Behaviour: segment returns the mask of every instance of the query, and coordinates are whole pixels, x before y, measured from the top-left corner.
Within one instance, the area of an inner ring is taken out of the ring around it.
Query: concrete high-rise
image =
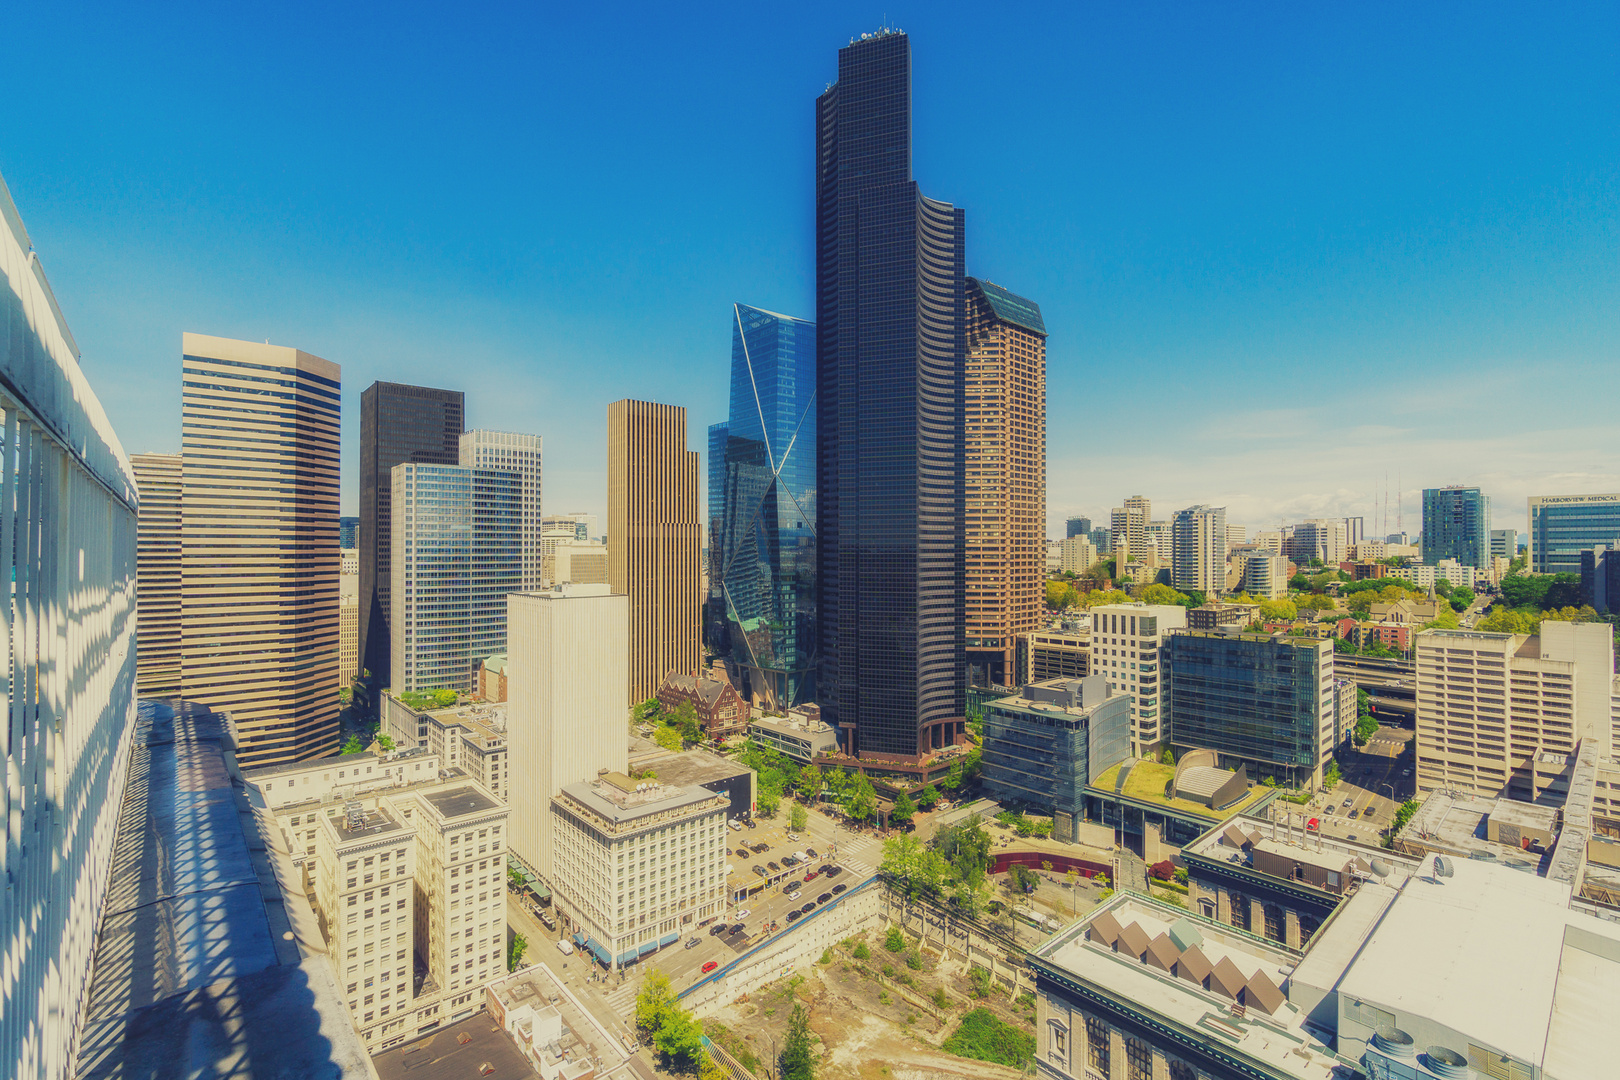
[[[464,424],[464,396],[463,392],[376,381],[362,395],[359,493],[360,607],[360,651],[362,668],[370,674],[370,685],[377,691],[391,686],[390,596],[392,467],[403,463],[457,465],[460,461],[460,440]]]
[[[181,692],[181,511],[182,457],[178,454],[135,454],[130,458],[139,492],[137,575],[137,692],[144,697],[178,696]]]
[[[1490,569],[1490,499],[1477,488],[1455,486],[1438,489],[1423,489],[1422,496],[1423,528],[1421,539],[1423,563],[1432,566],[1444,559],[1453,559],[1460,564],[1486,570]]]
[[[293,348],[186,333],[183,339],[182,448],[182,681],[186,698],[230,714],[241,736],[238,756],[244,766],[278,764],[332,753],[338,741],[338,520],[340,369],[336,364]]]
[[[815,324],[741,304],[733,304],[729,420],[710,428],[710,593],[715,611],[711,645],[728,662],[726,670],[744,675],[750,696],[771,708],[783,709],[815,699],[814,667],[817,654],[815,592],[816,550],[816,497]]]
[[[541,588],[542,582],[542,441],[541,436],[482,430],[467,431],[461,436],[459,462],[461,466],[518,473],[520,480],[519,528],[521,545],[521,589],[525,591]]]
[[[905,34],[881,29],[839,51],[838,81],[816,99],[818,617],[823,647],[819,691],[825,721],[845,730],[846,748],[859,755],[913,760],[963,738],[965,705],[964,496],[965,215],[961,209],[924,196],[911,175],[911,52]]]
[[[1225,508],[1201,505],[1177,511],[1172,518],[1172,572],[1175,589],[1185,591],[1194,590],[1212,595],[1224,592],[1226,571],[1226,537]]]
[[[18,1080],[51,1080],[77,1074],[75,1052],[95,1005],[114,1010],[110,995],[93,999],[90,978],[100,916],[115,870],[115,850],[126,851],[125,865],[141,856],[135,845],[123,850],[115,845],[136,728],[137,480],[79,359],[78,350],[5,183],[0,178],[0,420],[6,463],[0,483],[0,646],[7,687],[6,737],[0,741],[0,807],[6,808],[0,854],[0,1075]],[[138,926],[121,944],[140,940]],[[145,988],[154,986],[149,962]]]
[[[1044,626],[1045,538],[1046,527],[1045,384],[1046,329],[1038,305],[993,283],[968,277],[966,281],[965,474],[965,615],[967,660],[974,680],[983,685],[1009,686],[1016,682],[1017,636]]]
[[[400,692],[445,688],[467,693],[477,689],[479,669],[486,658],[506,652],[507,595],[520,591],[522,564],[521,512],[523,483],[520,473],[470,467],[405,463],[393,468],[391,567],[392,688]]]
[[[338,685],[340,689],[350,687],[359,672],[359,614],[358,551],[352,548],[341,548],[340,553],[339,598],[339,650]]]
[[[606,585],[559,586],[546,591],[514,594],[508,598],[508,772],[518,779],[510,785],[511,850],[540,876],[552,881],[551,799],[567,785],[594,781],[602,771],[624,772],[628,765],[624,689],[629,677],[630,599],[611,593]]]
[[[701,660],[701,568],[702,528],[698,513],[698,453],[688,450],[686,412],[683,407],[624,399],[608,405],[608,579],[613,592],[629,596],[630,633],[626,699],[633,704],[653,697],[669,672],[696,673]]]
[[[1148,500],[1140,496],[1134,496],[1125,500],[1122,506],[1111,510],[1110,515],[1111,552],[1117,560],[1116,575],[1123,576],[1124,563],[1146,561],[1155,549],[1146,529],[1150,523],[1151,506]]]

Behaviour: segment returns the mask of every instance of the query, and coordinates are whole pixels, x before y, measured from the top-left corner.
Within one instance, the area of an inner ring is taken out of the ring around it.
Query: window
[[[1050,1026],[1051,1036],[1051,1053],[1058,1057],[1066,1056],[1067,1048],[1067,1031],[1060,1025],[1054,1024]]]
[[[1127,1056],[1127,1080],[1152,1080],[1152,1049],[1148,1044],[1133,1038],[1125,1038],[1125,1045]]]
[[[1111,1076],[1109,1030],[1106,1024],[1098,1018],[1086,1016],[1085,1021],[1088,1046],[1088,1057],[1090,1066],[1106,1076]]]
[[[1229,896],[1231,926],[1247,931],[1250,927],[1250,909],[1248,899],[1240,893],[1232,892]]]
[[[1281,942],[1285,940],[1286,934],[1286,915],[1279,906],[1272,904],[1265,904],[1263,908],[1265,935],[1268,939]]]
[[[1191,1066],[1184,1062],[1172,1061],[1169,1064],[1169,1074],[1170,1080],[1196,1080],[1196,1072]]]

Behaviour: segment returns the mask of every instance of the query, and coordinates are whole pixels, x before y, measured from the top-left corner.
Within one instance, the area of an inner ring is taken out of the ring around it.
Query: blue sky
[[[928,193],[967,208],[969,271],[1038,300],[1049,326],[1049,512],[1102,514],[1130,493],[1152,497],[1157,517],[1195,501],[1227,505],[1229,520],[1256,528],[1323,513],[1373,514],[1377,488],[1400,477],[1411,532],[1421,486],[1478,483],[1494,496],[1498,526],[1522,525],[1529,492],[1620,491],[1620,6],[1608,5],[964,5],[885,2],[881,5],[466,5],[12,5],[1,19],[9,45],[0,73],[0,162],[111,417],[129,451],[179,449],[179,340],[183,329],[297,346],[343,365],[345,509],[354,512],[359,393],[376,378],[464,388],[470,424],[544,435],[547,510],[603,510],[605,404],[624,395],[687,405],[694,450],[725,411],[731,302],[812,316],[812,101],[836,72],[836,48],[887,19],[914,39],[914,171]]]

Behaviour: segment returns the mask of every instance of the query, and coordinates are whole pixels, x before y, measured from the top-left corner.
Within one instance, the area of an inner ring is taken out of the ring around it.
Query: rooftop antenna
[[[1404,534],[1404,489],[1401,471],[1397,471],[1397,532]]]

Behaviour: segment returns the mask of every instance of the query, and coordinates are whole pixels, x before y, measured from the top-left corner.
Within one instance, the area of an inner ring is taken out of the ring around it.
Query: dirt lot
[[[820,1080],[933,1080],[937,1078],[1016,1080],[1021,1070],[949,1055],[939,1047],[957,1027],[964,1012],[983,1006],[1026,1031],[1033,1030],[1034,1000],[1026,995],[1014,1004],[1005,986],[994,987],[981,999],[972,992],[972,982],[959,959],[942,964],[933,950],[916,951],[916,939],[908,937],[905,950],[897,954],[886,949],[882,932],[848,938],[819,962],[724,1008],[713,1020],[724,1026],[730,1034],[709,1033],[724,1046],[753,1053],[763,1064],[780,1044],[796,1000],[804,1002],[810,1010],[810,1026],[818,1041]],[[936,1007],[933,994],[943,987],[946,1007]],[[906,955],[915,955],[922,968],[909,968]],[[870,955],[866,960],[856,956],[862,944]]]

